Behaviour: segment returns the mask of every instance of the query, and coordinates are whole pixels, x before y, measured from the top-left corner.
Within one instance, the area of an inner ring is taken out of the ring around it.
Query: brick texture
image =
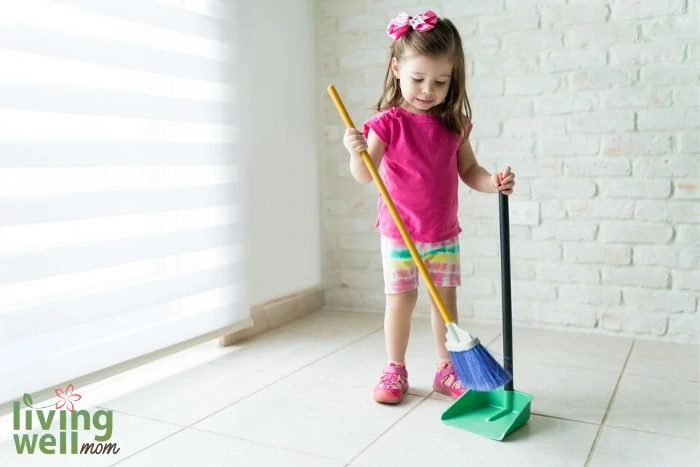
[[[384,77],[389,41],[383,31],[389,19],[400,11],[412,12],[429,7],[453,20],[461,32],[467,57],[467,82],[475,126],[470,140],[480,162],[489,170],[511,164],[518,182],[511,204],[512,261],[514,320],[525,325],[581,328],[667,340],[685,341],[699,338],[700,198],[700,63],[698,2],[682,0],[445,0],[430,4],[392,0],[317,0],[317,44],[320,101],[319,141],[321,158],[324,273],[327,303],[334,307],[382,312],[384,303],[378,235],[372,230],[376,216],[376,187],[356,184],[348,171],[348,157],[340,143],[344,127],[324,88],[332,83],[339,89],[357,126],[371,114]],[[462,184],[460,206],[463,287],[458,290],[461,316],[496,323],[500,318],[500,271],[496,196],[475,193]],[[426,315],[430,308],[424,285],[416,313]]]

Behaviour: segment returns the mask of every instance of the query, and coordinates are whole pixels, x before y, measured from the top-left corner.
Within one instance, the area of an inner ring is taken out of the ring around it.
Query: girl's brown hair
[[[383,88],[383,92],[374,109],[380,111],[399,106],[403,101],[398,79],[394,75],[391,69],[391,64],[394,58],[399,62],[407,51],[412,51],[418,54],[433,57],[447,57],[453,65],[449,88],[445,101],[439,105],[430,109],[429,113],[438,116],[445,127],[460,134],[462,139],[466,139],[468,123],[471,119],[471,109],[466,90],[466,71],[464,54],[461,40],[458,30],[450,20],[445,18],[439,18],[434,28],[428,31],[420,32],[410,29],[392,43],[390,50],[390,57]]]

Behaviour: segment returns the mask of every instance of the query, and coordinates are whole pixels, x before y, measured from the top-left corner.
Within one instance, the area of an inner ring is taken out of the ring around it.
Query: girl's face
[[[399,61],[395,58],[392,59],[391,69],[395,77],[399,80],[401,93],[404,101],[402,106],[408,110],[420,114],[427,113],[431,108],[444,102],[449,89],[453,65],[446,57],[437,58],[416,54],[406,54]]]

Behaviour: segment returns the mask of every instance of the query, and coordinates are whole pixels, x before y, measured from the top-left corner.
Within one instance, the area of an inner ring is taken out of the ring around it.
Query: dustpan
[[[513,377],[504,387],[493,391],[481,392],[469,390],[459,398],[442,414],[441,419],[446,424],[496,440],[502,440],[526,423],[530,417],[532,395],[514,389]],[[499,205],[501,264],[503,341],[503,350],[504,368],[513,376],[512,333],[512,316],[511,299],[508,197],[499,192]]]

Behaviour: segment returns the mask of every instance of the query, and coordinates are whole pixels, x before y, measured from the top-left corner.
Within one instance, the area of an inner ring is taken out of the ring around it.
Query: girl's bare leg
[[[434,301],[431,296],[431,323],[439,363],[446,363],[451,361],[449,353],[445,347],[446,337],[446,327],[443,319]],[[457,305],[456,294],[456,287],[437,287],[439,294],[456,324],[458,321]]]
[[[384,319],[384,329],[386,348],[389,363],[405,366],[406,354],[410,334],[411,322],[411,317],[417,301],[418,291],[415,289],[411,291],[398,294],[386,294],[386,307]]]

